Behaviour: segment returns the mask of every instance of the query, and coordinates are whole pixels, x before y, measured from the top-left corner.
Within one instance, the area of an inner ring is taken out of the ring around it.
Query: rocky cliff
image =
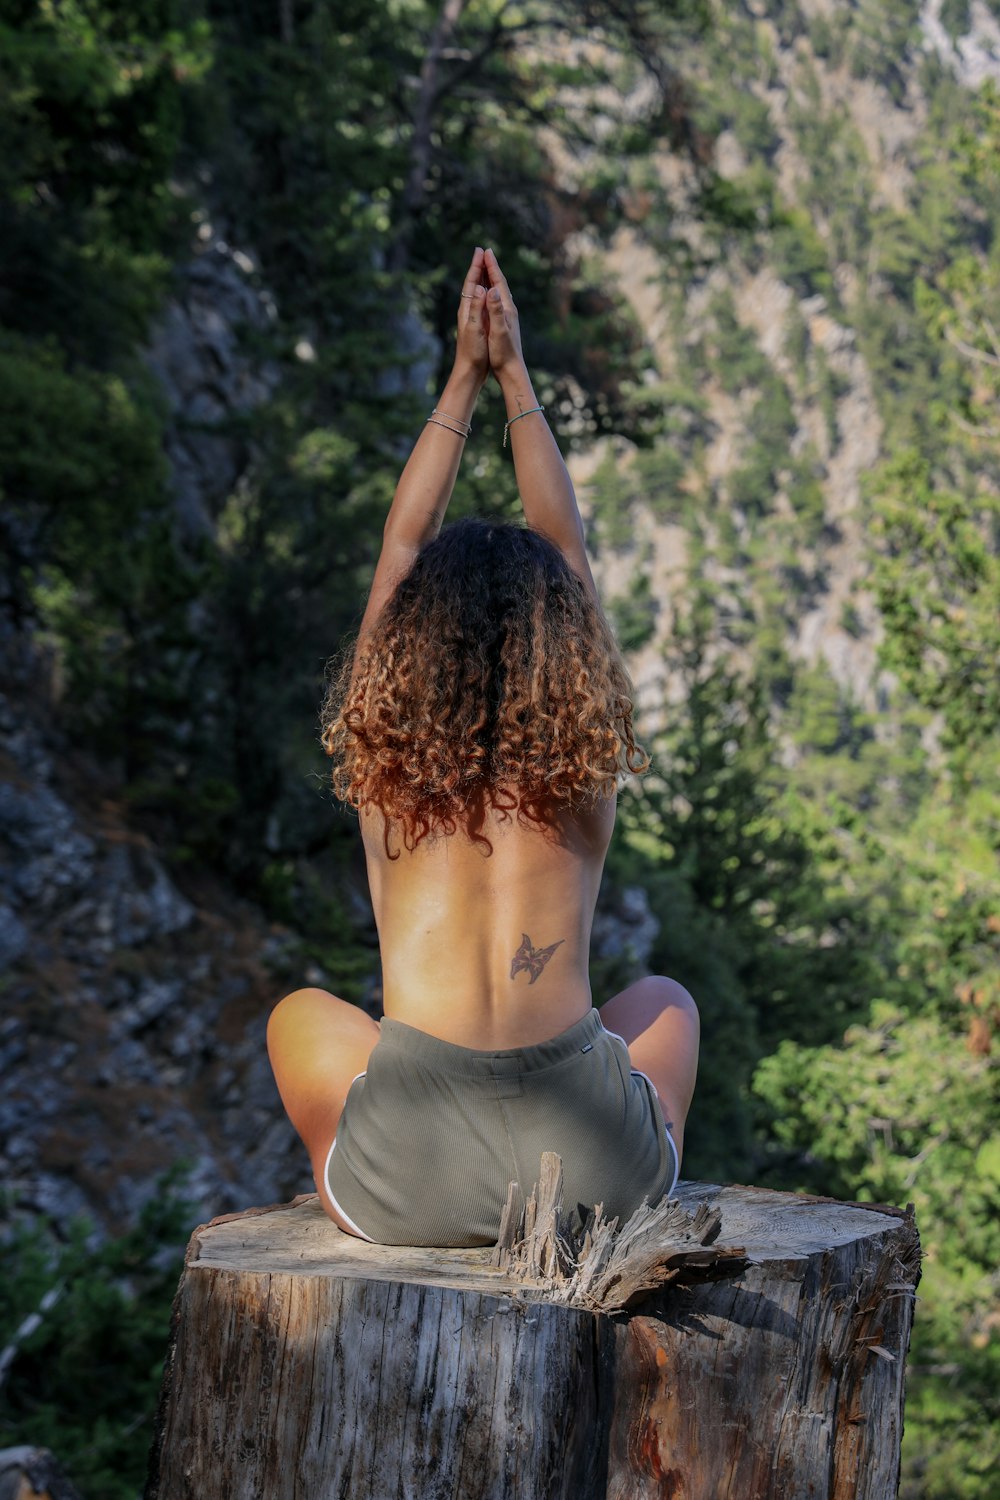
[[[759,255],[706,243],[692,173],[664,148],[631,165],[621,186],[622,222],[609,237],[585,226],[566,242],[567,258],[596,263],[627,299],[650,352],[647,387],[671,419],[654,459],[669,448],[677,457],[661,471],[616,438],[578,448],[573,458],[607,597],[626,601],[642,577],[650,627],[632,657],[645,712],[660,716],[679,689],[664,661],[671,602],[688,594],[695,576],[713,593],[721,626],[716,649],[748,659],[761,628],[776,629],[791,661],[822,662],[856,703],[877,706],[887,685],[877,666],[878,622],[869,587],[864,480],[881,458],[886,427],[862,316],[883,288],[874,251],[863,262],[849,255],[853,188],[818,204],[815,126],[856,182],[858,204],[876,228],[909,211],[930,124],[920,66],[931,57],[965,88],[1000,75],[1000,28],[992,11],[974,0],[962,28],[944,28],[941,0],[927,0],[888,84],[854,65],[838,6],[809,0],[786,25],[786,8],[754,3],[739,13],[733,99],[714,122],[714,162],[722,181],[740,189],[759,159],[766,160],[782,210],[805,216],[829,264],[801,271],[806,231],[779,257],[775,228]],[[138,831],[115,773],[75,747],[53,717],[53,666],[27,621],[5,610],[0,671],[0,1058],[0,1183],[18,1207],[59,1218],[84,1211],[105,1222],[131,1217],[169,1166],[186,1159],[201,1216],[289,1196],[309,1186],[306,1161],[280,1109],[264,1053],[264,1019],[277,996],[298,984],[336,982],[304,958],[296,935],[235,895],[221,878],[168,869],[151,836]],[[206,206],[146,354],[168,409],[167,448],[180,533],[211,538],[219,505],[254,469],[253,411],[276,391],[281,376],[262,339],[276,316],[264,266],[237,246]],[[642,964],[659,926],[643,891],[608,891],[595,930],[596,954]],[[554,170],[568,193],[593,169],[601,148],[572,160],[550,141]],[[626,483],[626,535],[614,530],[606,500],[608,464]],[[720,64],[691,53],[683,62],[711,95]],[[405,380],[426,376],[427,340],[412,336]],[[766,504],[747,477],[767,443]],[[650,500],[651,481],[670,473],[667,499]],[[359,927],[370,921],[360,878],[355,890]],[[769,392],[777,416],[761,417],[761,391]],[[304,336],[295,357],[314,357]]]

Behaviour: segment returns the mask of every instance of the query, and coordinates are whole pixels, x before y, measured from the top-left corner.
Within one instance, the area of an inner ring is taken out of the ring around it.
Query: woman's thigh
[[[669,1125],[680,1157],[683,1149],[684,1129],[694,1090],[697,1071],[700,1028],[697,1006],[688,991],[675,980],[661,976],[649,976],[636,982],[607,1001],[600,1009],[603,1025],[625,1039],[633,1067],[647,1075],[656,1087],[665,1122]]]
[[[312,987],[296,990],[279,1001],[270,1015],[267,1030],[268,1053],[281,1099],[290,1120],[307,1149],[323,1207],[343,1228],[347,1228],[330,1202],[323,1176],[326,1158],[336,1133],[352,1080],[367,1070],[368,1058],[381,1033],[378,1024],[357,1007],[321,989]]]

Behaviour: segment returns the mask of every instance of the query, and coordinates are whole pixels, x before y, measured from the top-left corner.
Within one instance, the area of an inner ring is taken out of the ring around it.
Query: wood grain
[[[663,1286],[631,1310],[610,1312],[567,1305],[539,1273],[519,1282],[491,1261],[493,1251],[413,1249],[370,1245],[339,1232],[312,1198],[215,1222],[195,1232],[178,1293],[146,1500],[333,1500],[606,1500],[721,1500],[888,1499],[897,1492],[903,1373],[918,1266],[913,1217],[891,1210],[735,1187],[683,1183],[676,1195],[691,1219],[703,1203],[721,1219],[713,1251],[722,1279]]]

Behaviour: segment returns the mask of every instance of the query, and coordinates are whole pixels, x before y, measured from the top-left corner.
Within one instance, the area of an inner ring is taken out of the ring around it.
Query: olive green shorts
[[[510,1182],[517,1181],[526,1195],[538,1180],[542,1152],[554,1151],[563,1159],[564,1206],[580,1224],[597,1203],[622,1223],[646,1198],[653,1204],[674,1190],[678,1167],[676,1145],[664,1124],[654,1085],[632,1066],[624,1040],[605,1029],[597,1009],[546,1043],[494,1052],[462,1048],[387,1017],[365,1073],[353,1080],[325,1169],[326,1188],[335,1207],[361,1237],[384,1244],[471,1246],[495,1243]]]

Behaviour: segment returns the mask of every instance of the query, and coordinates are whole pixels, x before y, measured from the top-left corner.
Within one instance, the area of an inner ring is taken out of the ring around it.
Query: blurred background
[[[263,1050],[266,1013],[287,989],[318,982],[379,1014],[378,948],[354,821],[333,802],[317,729],[327,667],[359,620],[395,478],[450,363],[457,292],[474,243],[497,248],[521,309],[526,355],[579,489],[600,587],[633,671],[653,773],[624,796],[595,929],[593,983],[598,1002],[643,969],[679,977],[701,1006],[704,1062],[688,1133],[684,1175],[914,1206],[926,1253],[909,1366],[903,1497],[981,1500],[996,1494],[1000,1149],[992,1036],[1000,1016],[1000,240],[1000,4],[995,0],[553,0],[0,0],[0,1185],[5,1221],[0,1299],[0,1443],[52,1446],[85,1496],[130,1500],[141,1488],[180,1248],[199,1219],[311,1190],[306,1158],[281,1112]],[[499,396],[485,392],[466,453],[453,513],[517,514]]]

